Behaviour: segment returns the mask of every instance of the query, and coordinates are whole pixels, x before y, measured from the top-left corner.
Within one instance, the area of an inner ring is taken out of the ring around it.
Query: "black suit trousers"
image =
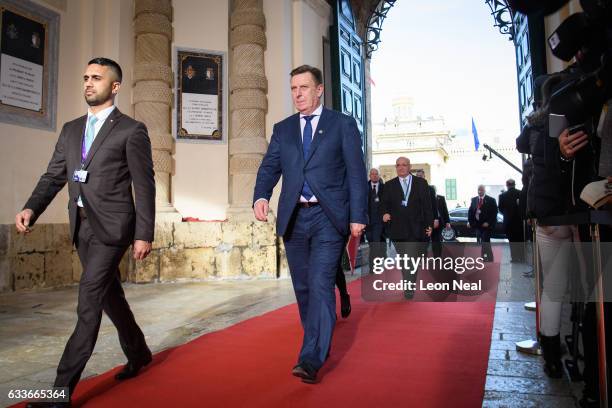
[[[121,346],[129,361],[137,362],[147,359],[151,353],[146,344],[144,336],[136,322],[124,294],[121,284],[118,266],[127,249],[127,246],[110,246],[99,241],[95,236],[87,219],[82,217],[78,220],[76,245],[79,257],[83,267],[83,272],[80,280],[77,311],[78,320],[75,329],[67,343],[58,367],[55,387],[69,387],[70,395],[72,395],[83,370],[93,351],[97,339],[103,311],[107,314],[117,329]]]
[[[481,253],[483,258],[487,261],[492,262],[493,260],[493,254],[491,245],[490,240],[491,236],[491,232],[492,232],[490,227],[484,228],[486,227],[478,226],[477,229],[477,242],[481,243]]]
[[[386,240],[383,236],[383,231],[384,225],[381,223],[375,223],[367,226],[365,233],[369,246],[369,272],[371,272],[373,267],[373,262],[374,258],[383,258],[387,256],[386,251]]]
[[[426,254],[429,242],[420,241],[413,239],[406,239],[404,240],[392,240],[397,254],[403,259],[405,255],[410,258],[418,258]],[[408,261],[407,268],[401,270],[403,280],[415,283],[416,285],[418,271],[411,268],[412,263]]]
[[[431,238],[432,248],[432,252],[434,257],[441,257],[442,255],[442,238],[441,233],[444,227],[443,225],[439,225],[439,227],[432,230]]]

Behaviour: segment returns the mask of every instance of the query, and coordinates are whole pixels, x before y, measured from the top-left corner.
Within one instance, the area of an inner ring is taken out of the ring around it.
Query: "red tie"
[[[483,198],[481,196],[479,199],[478,208],[480,209],[482,206],[483,202]]]

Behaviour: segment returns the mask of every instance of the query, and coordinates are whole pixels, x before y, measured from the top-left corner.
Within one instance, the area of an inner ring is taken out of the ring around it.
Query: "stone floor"
[[[552,407],[561,408],[578,407],[577,401],[581,395],[582,382],[571,383],[568,376],[561,379],[550,379],[544,373],[542,367],[542,357],[516,351],[516,341],[535,339],[535,312],[526,310],[523,301],[516,301],[521,299],[528,301],[534,300],[534,280],[524,277],[523,273],[532,270],[528,264],[509,263],[506,255],[501,265],[500,278],[488,368],[483,407]],[[571,333],[569,305],[564,305],[562,335]],[[515,301],[501,301],[505,297]]]
[[[223,328],[294,302],[290,280],[259,280],[252,281],[187,282],[139,285],[131,284],[125,285],[126,295],[154,353],[184,343],[203,334]],[[6,294],[0,295],[0,406],[15,403],[6,397],[9,389],[37,388],[49,386],[53,382],[56,366],[66,341],[74,325],[77,293],[75,286],[58,290]],[[535,314],[524,309],[523,302],[497,301],[483,407],[575,407],[580,383],[571,385],[568,379],[550,380],[542,373],[541,358],[516,352],[514,342],[534,337]],[[95,351],[83,375],[87,377],[101,373],[124,363],[124,357],[120,349],[115,330],[108,319],[104,317]],[[512,264],[502,261],[499,291],[514,290],[513,295],[529,299],[534,290],[532,280],[521,275],[530,267],[523,264]]]
[[[145,335],[148,344],[154,353],[189,341],[206,333],[221,329],[286,305],[295,301],[290,279],[278,280],[195,282],[152,284],[139,285],[129,284],[124,285],[126,296]],[[9,389],[40,389],[53,383],[56,367],[76,321],[77,286],[58,290],[8,294],[0,295],[0,406],[6,406],[16,402],[8,399],[7,394]],[[100,374],[126,362],[120,347],[115,329],[108,318],[104,316],[95,350],[83,374],[84,377]]]

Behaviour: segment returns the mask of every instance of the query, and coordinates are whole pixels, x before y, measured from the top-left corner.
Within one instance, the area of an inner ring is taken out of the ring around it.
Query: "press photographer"
[[[609,178],[612,174],[612,120],[610,111],[612,75],[612,5],[610,0],[581,0],[583,12],[572,14],[562,22],[547,39],[552,55],[572,64],[562,72],[541,79],[535,86],[543,94],[550,96],[530,118],[529,124],[516,141],[519,151],[532,154],[534,170],[527,202],[531,216],[540,220],[547,216],[578,213],[609,204]],[[557,251],[568,241],[590,242],[591,238],[588,224],[559,226],[538,224],[537,239],[541,257],[543,281],[541,312],[540,339],[544,354],[546,374],[555,377],[562,375],[559,338],[561,298],[569,279],[577,275],[577,266],[568,267],[569,263],[558,262],[549,256],[556,252],[569,256],[570,251]],[[583,345],[585,358],[583,398],[580,402],[582,406],[599,406],[598,370],[595,303],[587,303],[583,323]],[[509,1],[511,9],[525,14],[538,13],[549,15],[564,6],[568,1]],[[577,259],[582,259],[586,270],[592,270],[592,254],[579,250],[575,254]],[[609,241],[610,229],[601,224],[601,241]],[[610,379],[610,359],[608,354],[608,379]],[[606,317],[612,315],[605,303]],[[610,324],[605,335],[610,340]],[[556,197],[561,198],[557,203],[552,202]]]

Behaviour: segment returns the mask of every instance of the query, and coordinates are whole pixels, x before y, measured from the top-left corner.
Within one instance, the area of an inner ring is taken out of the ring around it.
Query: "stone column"
[[[178,216],[171,202],[171,176],[173,169],[173,138],[171,132],[172,86],[171,50],[172,28],[172,5],[171,0],[135,0],[134,25],[136,40],[135,54],[133,102],[135,106],[135,118],[146,124],[152,144],[156,186],[156,205],[158,213],[173,213]]]
[[[251,207],[253,190],[257,171],[267,147],[265,128],[265,117],[267,110],[267,81],[264,68],[264,51],[266,46],[265,23],[262,0],[234,0],[230,20],[231,71],[230,76],[230,103],[231,129],[229,137],[229,216],[233,218],[252,217]]]

